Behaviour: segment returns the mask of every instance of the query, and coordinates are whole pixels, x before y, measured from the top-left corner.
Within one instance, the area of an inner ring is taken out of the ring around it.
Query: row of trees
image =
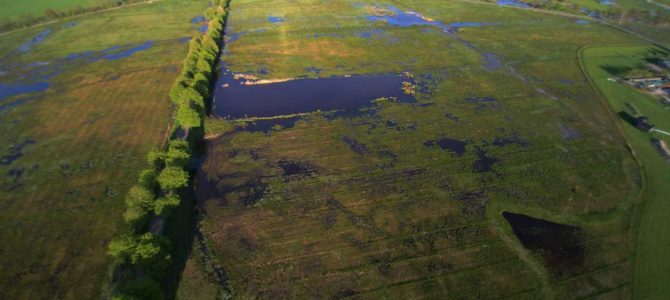
[[[207,9],[204,14],[209,21],[208,31],[203,34],[199,33],[190,41],[188,54],[183,64],[182,72],[171,89],[169,95],[176,108],[174,115],[174,127],[187,133],[171,139],[165,149],[151,151],[147,157],[148,168],[141,172],[137,184],[131,188],[125,198],[126,210],[123,216],[127,229],[124,233],[109,244],[108,253],[116,259],[117,266],[114,276],[113,299],[160,299],[164,297],[159,283],[171,261],[170,253],[171,249],[169,239],[162,235],[162,225],[180,205],[190,180],[188,165],[191,159],[194,140],[188,134],[192,129],[201,128],[208,104],[205,99],[210,99],[210,88],[220,51],[219,44],[227,15],[226,9],[229,0],[213,1],[216,6]]]

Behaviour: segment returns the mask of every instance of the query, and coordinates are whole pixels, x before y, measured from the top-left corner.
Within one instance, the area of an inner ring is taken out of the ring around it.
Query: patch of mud
[[[556,223],[520,214],[516,214],[508,212],[503,212],[502,215],[508,221],[512,228],[514,233],[525,247],[543,256],[547,265],[556,272],[561,273],[568,271],[573,267],[582,265],[584,261],[584,234],[582,228],[575,226]]]

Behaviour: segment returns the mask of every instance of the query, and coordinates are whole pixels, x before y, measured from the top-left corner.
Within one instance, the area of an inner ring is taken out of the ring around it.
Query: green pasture
[[[636,155],[642,164],[646,180],[643,196],[645,204],[641,209],[636,226],[638,231],[635,256],[636,260],[634,280],[634,299],[667,299],[670,295],[667,285],[667,276],[670,272],[670,241],[668,237],[670,205],[668,198],[670,191],[670,162],[663,159],[651,141],[652,137],[670,142],[670,137],[662,134],[642,132],[623,120],[618,120],[619,124],[623,129]],[[642,115],[649,117],[650,121],[660,129],[670,128],[670,111],[654,97],[644,94],[633,88],[608,80],[612,76],[602,66],[625,66],[633,68],[645,63],[645,58],[654,57],[652,52],[660,49],[647,45],[637,46],[591,47],[584,50],[581,58],[587,72],[593,80],[598,91],[603,94],[614,113],[625,111],[625,103],[633,104]]]
[[[584,45],[640,43],[637,38],[595,23],[577,24],[575,19],[541,12],[474,3],[435,1],[262,1],[232,1],[227,35],[240,37],[228,43],[222,58],[231,71],[269,79],[316,76],[310,69],[323,69],[319,76],[410,72],[421,87],[416,104],[381,101],[356,114],[344,117],[321,111],[302,118],[295,126],[270,133],[229,132],[211,141],[203,168],[209,181],[222,193],[199,201],[207,213],[202,223],[205,241],[228,276],[228,286],[239,298],[328,298],[350,296],[357,298],[508,298],[519,299],[626,298],[632,295],[634,265],[630,225],[642,181],[639,169],[612,117],[581,71],[576,53]],[[506,210],[584,227],[584,261],[578,265],[548,266],[540,254],[524,249],[500,214]],[[482,22],[487,26],[460,28],[453,37],[432,26],[395,27],[365,19],[390,4],[443,23]],[[193,272],[199,260],[196,251],[181,282],[179,295],[192,295],[198,288],[213,293],[203,277],[213,279],[209,271]],[[459,155],[429,144],[444,137],[467,142],[464,153]],[[475,167],[485,158],[496,158],[491,171],[477,171]],[[302,166],[299,174],[287,174],[281,166],[287,163]],[[486,67],[489,53],[501,61],[501,67],[492,69]],[[213,120],[206,125],[229,129],[229,121]],[[285,17],[285,22],[271,23],[268,16]]]
[[[13,0],[0,0],[0,6],[3,10],[0,10],[0,22],[5,21],[15,21],[24,18],[36,17],[43,16],[47,10],[62,11],[71,10],[80,7],[84,8],[99,5],[105,5],[115,1],[109,0],[59,0],[57,1],[47,0],[25,1],[21,0],[17,1]]]
[[[11,33],[0,37],[0,81],[4,86],[40,81],[49,82],[49,88],[43,92],[17,95],[0,100],[0,156],[4,158],[16,154],[16,145],[29,141],[15,161],[0,165],[0,248],[0,299],[98,299],[108,275],[110,259],[106,254],[108,241],[116,235],[122,224],[123,200],[128,189],[137,179],[137,175],[143,167],[146,153],[163,142],[171,112],[168,90],[177,76],[188,47],[182,38],[194,35],[198,27],[190,22],[207,7],[207,1],[164,1],[72,18]],[[67,58],[72,54],[93,53],[91,57],[101,57],[137,47],[149,41],[154,42],[150,48],[113,60],[109,59]],[[19,51],[21,46],[45,30],[52,30],[41,43],[37,43],[25,52]]]

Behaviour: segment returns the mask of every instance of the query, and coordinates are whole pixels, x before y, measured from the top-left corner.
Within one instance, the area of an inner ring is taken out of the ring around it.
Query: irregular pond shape
[[[531,217],[526,215],[503,212],[502,214],[511,226],[515,235],[519,238],[523,246],[543,256],[546,262],[553,270],[561,272],[572,267],[582,265],[584,258],[584,233],[581,227],[556,223]]]
[[[499,161],[496,157],[488,156],[486,151],[479,147],[475,147],[475,152],[477,156],[477,160],[474,161],[472,167],[474,172],[480,173],[489,172],[493,171],[493,165]]]
[[[372,100],[383,97],[394,97],[401,102],[415,102],[414,96],[405,94],[401,89],[403,82],[412,80],[399,75],[373,75],[308,79],[309,78],[295,79],[283,82],[263,84],[246,85],[242,79],[236,80],[231,72],[223,68],[216,85],[214,105],[212,112],[213,116],[234,118],[251,117],[267,117],[312,112],[318,110],[324,111],[337,110],[351,110],[372,105]]]
[[[281,23],[286,21],[287,20],[283,17],[273,16],[269,16],[268,19],[269,22],[274,23]]]
[[[455,29],[466,27],[479,27],[493,24],[480,22],[456,22],[447,24],[427,18],[417,12],[411,11],[404,12],[395,6],[388,6],[387,9],[393,14],[389,15],[372,15],[365,17],[371,22],[383,21],[393,26],[405,27],[416,26],[431,26],[439,28],[445,31],[451,31]]]
[[[116,60],[128,57],[138,52],[144,51],[152,47],[154,43],[152,42],[154,41],[149,41],[134,47],[127,49],[121,51],[116,53],[107,55],[103,57],[103,59],[110,60]]]
[[[491,53],[482,53],[482,57],[484,58],[484,68],[488,70],[497,70],[501,68],[502,67],[502,63],[498,57],[495,54]]]
[[[35,141],[31,139],[27,139],[22,142],[22,143],[11,145],[9,148],[9,154],[4,155],[0,157],[0,165],[7,166],[11,164],[23,155],[23,149],[27,146],[35,143]]]
[[[34,46],[44,41],[45,38],[53,31],[50,29],[46,29],[37,35],[29,41],[19,46],[18,51],[22,52],[23,53],[30,51]]]
[[[148,41],[141,44],[134,46],[118,46],[118,45],[99,51],[86,51],[75,53],[69,54],[65,59],[70,61],[75,60],[89,60],[90,62],[94,62],[102,60],[117,60],[131,56],[136,53],[150,49],[154,43],[153,41]]]
[[[203,16],[198,16],[194,17],[191,21],[191,23],[195,24],[199,24],[198,23],[206,21],[205,17]]]
[[[202,25],[199,29],[199,32],[203,33],[207,32],[208,28],[208,24],[206,24]]]
[[[599,3],[603,5],[608,5],[606,6],[614,5],[615,3],[614,1],[610,0],[600,0]]]
[[[0,100],[4,100],[5,98],[22,94],[30,93],[43,92],[49,88],[49,83],[45,82],[26,83],[24,84],[20,83],[14,84],[5,84],[0,82]]]
[[[575,23],[578,24],[582,25],[587,24],[591,23],[590,22],[586,20],[583,20],[579,19],[581,20],[576,20]]]
[[[468,144],[468,142],[459,140],[446,137],[443,137],[435,140],[431,140],[424,142],[424,146],[430,147],[439,146],[441,149],[450,151],[460,156],[466,152],[466,147]]]
[[[515,0],[497,0],[496,4],[502,6],[507,6],[520,7],[527,8],[531,7],[530,4],[521,1]]]

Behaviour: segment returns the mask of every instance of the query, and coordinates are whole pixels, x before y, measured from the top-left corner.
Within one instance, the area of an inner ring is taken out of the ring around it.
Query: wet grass
[[[642,165],[646,182],[643,195],[644,206],[640,210],[636,229],[638,233],[635,257],[636,261],[634,286],[635,298],[642,299],[664,299],[670,297],[665,280],[670,272],[670,252],[667,231],[670,225],[667,217],[670,212],[670,203],[667,196],[670,192],[670,163],[662,157],[651,142],[652,138],[670,141],[670,137],[655,133],[642,132],[622,119],[618,121]],[[625,111],[625,103],[633,103],[639,112],[648,117],[659,129],[670,128],[670,111],[657,100],[630,87],[606,80],[610,75],[601,67],[608,64],[636,68],[650,52],[659,49],[646,45],[638,46],[594,47],[585,49],[582,58],[586,70],[598,89],[604,96],[614,112]]]
[[[207,197],[199,199],[207,214],[201,225],[211,251],[229,275],[229,285],[238,297],[281,298],[395,298],[438,297],[534,299],[540,297],[572,298],[620,295],[631,296],[632,278],[630,215],[639,191],[639,171],[608,111],[588,84],[578,65],[577,50],[589,43],[634,43],[638,39],[597,24],[576,24],[574,19],[488,5],[434,1],[374,2],[381,7],[345,1],[270,1],[261,7],[257,1],[232,1],[228,34],[238,33],[238,39],[228,45],[223,58],[230,70],[268,79],[317,75],[309,70],[319,69],[320,76],[411,72],[416,77],[416,103],[379,101],[360,114],[334,115],[318,112],[300,116],[292,127],[268,132],[236,131],[213,121],[228,132],[211,141],[202,169],[209,183]],[[583,228],[583,263],[562,273],[548,272],[542,256],[525,250],[499,212],[508,211]],[[461,28],[450,34],[432,26],[392,26],[366,17],[380,13],[387,4],[404,11],[413,10],[441,23],[476,22],[496,25]],[[280,24],[267,21],[268,15],[285,18]],[[488,68],[490,57],[498,59],[497,68]],[[384,32],[367,37],[359,32]]]
[[[177,75],[188,46],[180,38],[193,35],[198,29],[190,20],[200,14],[207,5],[206,1],[160,1],[150,5],[140,6],[73,18],[11,33],[0,38],[0,83],[9,84],[46,80],[50,87],[43,92],[11,96],[0,101],[0,156],[12,155],[14,146],[28,140],[35,141],[21,148],[21,156],[9,164],[0,165],[0,266],[0,299],[51,298],[75,299],[98,298],[111,261],[106,255],[107,243],[122,225],[123,198],[130,185],[134,183],[148,150],[162,143],[170,114],[169,89]],[[96,60],[67,59],[67,55],[89,51],[95,52],[119,46],[118,52],[144,45],[151,40],[152,45],[117,58]],[[16,51],[19,47],[47,28],[53,31],[24,54]]]

